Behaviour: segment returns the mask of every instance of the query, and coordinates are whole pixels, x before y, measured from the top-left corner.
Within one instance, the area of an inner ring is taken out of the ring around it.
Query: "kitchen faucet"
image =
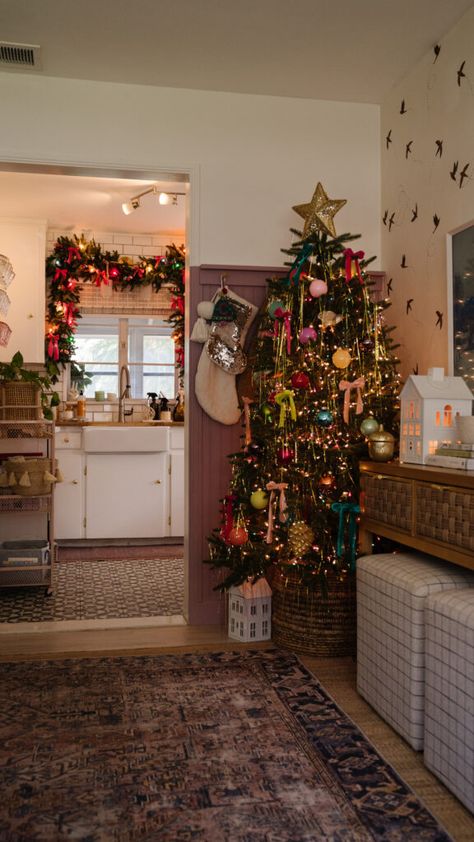
[[[119,402],[118,419],[119,423],[123,423],[125,420],[125,416],[133,414],[133,408],[127,411],[124,408],[124,399],[130,398],[130,374],[128,366],[122,365],[120,370],[119,381]],[[124,387],[123,385],[124,375],[126,379]]]

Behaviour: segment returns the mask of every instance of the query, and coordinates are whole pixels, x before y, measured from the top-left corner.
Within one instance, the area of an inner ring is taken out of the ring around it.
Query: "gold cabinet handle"
[[[73,484],[77,485],[78,483],[78,481],[76,480],[72,480],[72,484]]]
[[[155,484],[161,484],[161,480],[157,479],[159,480],[155,480]]]
[[[65,442],[63,443],[69,443],[70,439],[68,437],[64,437],[63,441]]]

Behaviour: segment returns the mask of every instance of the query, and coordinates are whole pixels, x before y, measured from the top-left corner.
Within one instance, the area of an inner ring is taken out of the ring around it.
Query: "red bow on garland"
[[[355,252],[350,248],[346,248],[343,253],[345,258],[345,268],[346,282],[349,283],[354,275],[358,277],[360,282],[363,283],[359,264],[359,260],[363,259],[365,255],[365,252],[361,250]],[[352,271],[352,262],[354,262],[354,271]]]

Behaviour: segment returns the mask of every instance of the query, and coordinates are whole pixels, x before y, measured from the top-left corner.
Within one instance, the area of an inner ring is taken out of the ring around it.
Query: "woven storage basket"
[[[324,596],[318,588],[314,591],[301,584],[299,575],[291,572],[284,574],[280,572],[275,575],[272,582],[273,593],[272,638],[275,643],[298,653],[324,657],[354,655],[356,646],[356,605],[355,574],[347,574],[341,579],[330,572],[327,577],[328,592]]]
[[[22,462],[7,460],[4,464],[4,468],[9,477],[13,473],[17,481],[16,485],[8,487],[11,494],[31,497],[45,495],[51,493],[52,481],[45,481],[44,477],[45,471],[52,472],[51,459],[44,457],[39,458],[26,458]],[[29,486],[19,484],[21,478],[27,471],[30,482]]]
[[[41,420],[43,416],[41,402],[41,391],[35,384],[31,383],[16,381],[4,381],[0,383],[0,420]]]

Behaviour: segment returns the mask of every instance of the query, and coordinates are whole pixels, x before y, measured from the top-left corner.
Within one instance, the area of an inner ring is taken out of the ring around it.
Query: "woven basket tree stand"
[[[272,638],[274,643],[297,653],[318,657],[329,657],[354,655],[356,650],[356,604],[355,573],[341,574],[327,573],[327,593],[323,594],[319,588],[313,590],[302,584],[300,574],[290,571],[276,571],[272,579],[273,597],[272,602]]]

